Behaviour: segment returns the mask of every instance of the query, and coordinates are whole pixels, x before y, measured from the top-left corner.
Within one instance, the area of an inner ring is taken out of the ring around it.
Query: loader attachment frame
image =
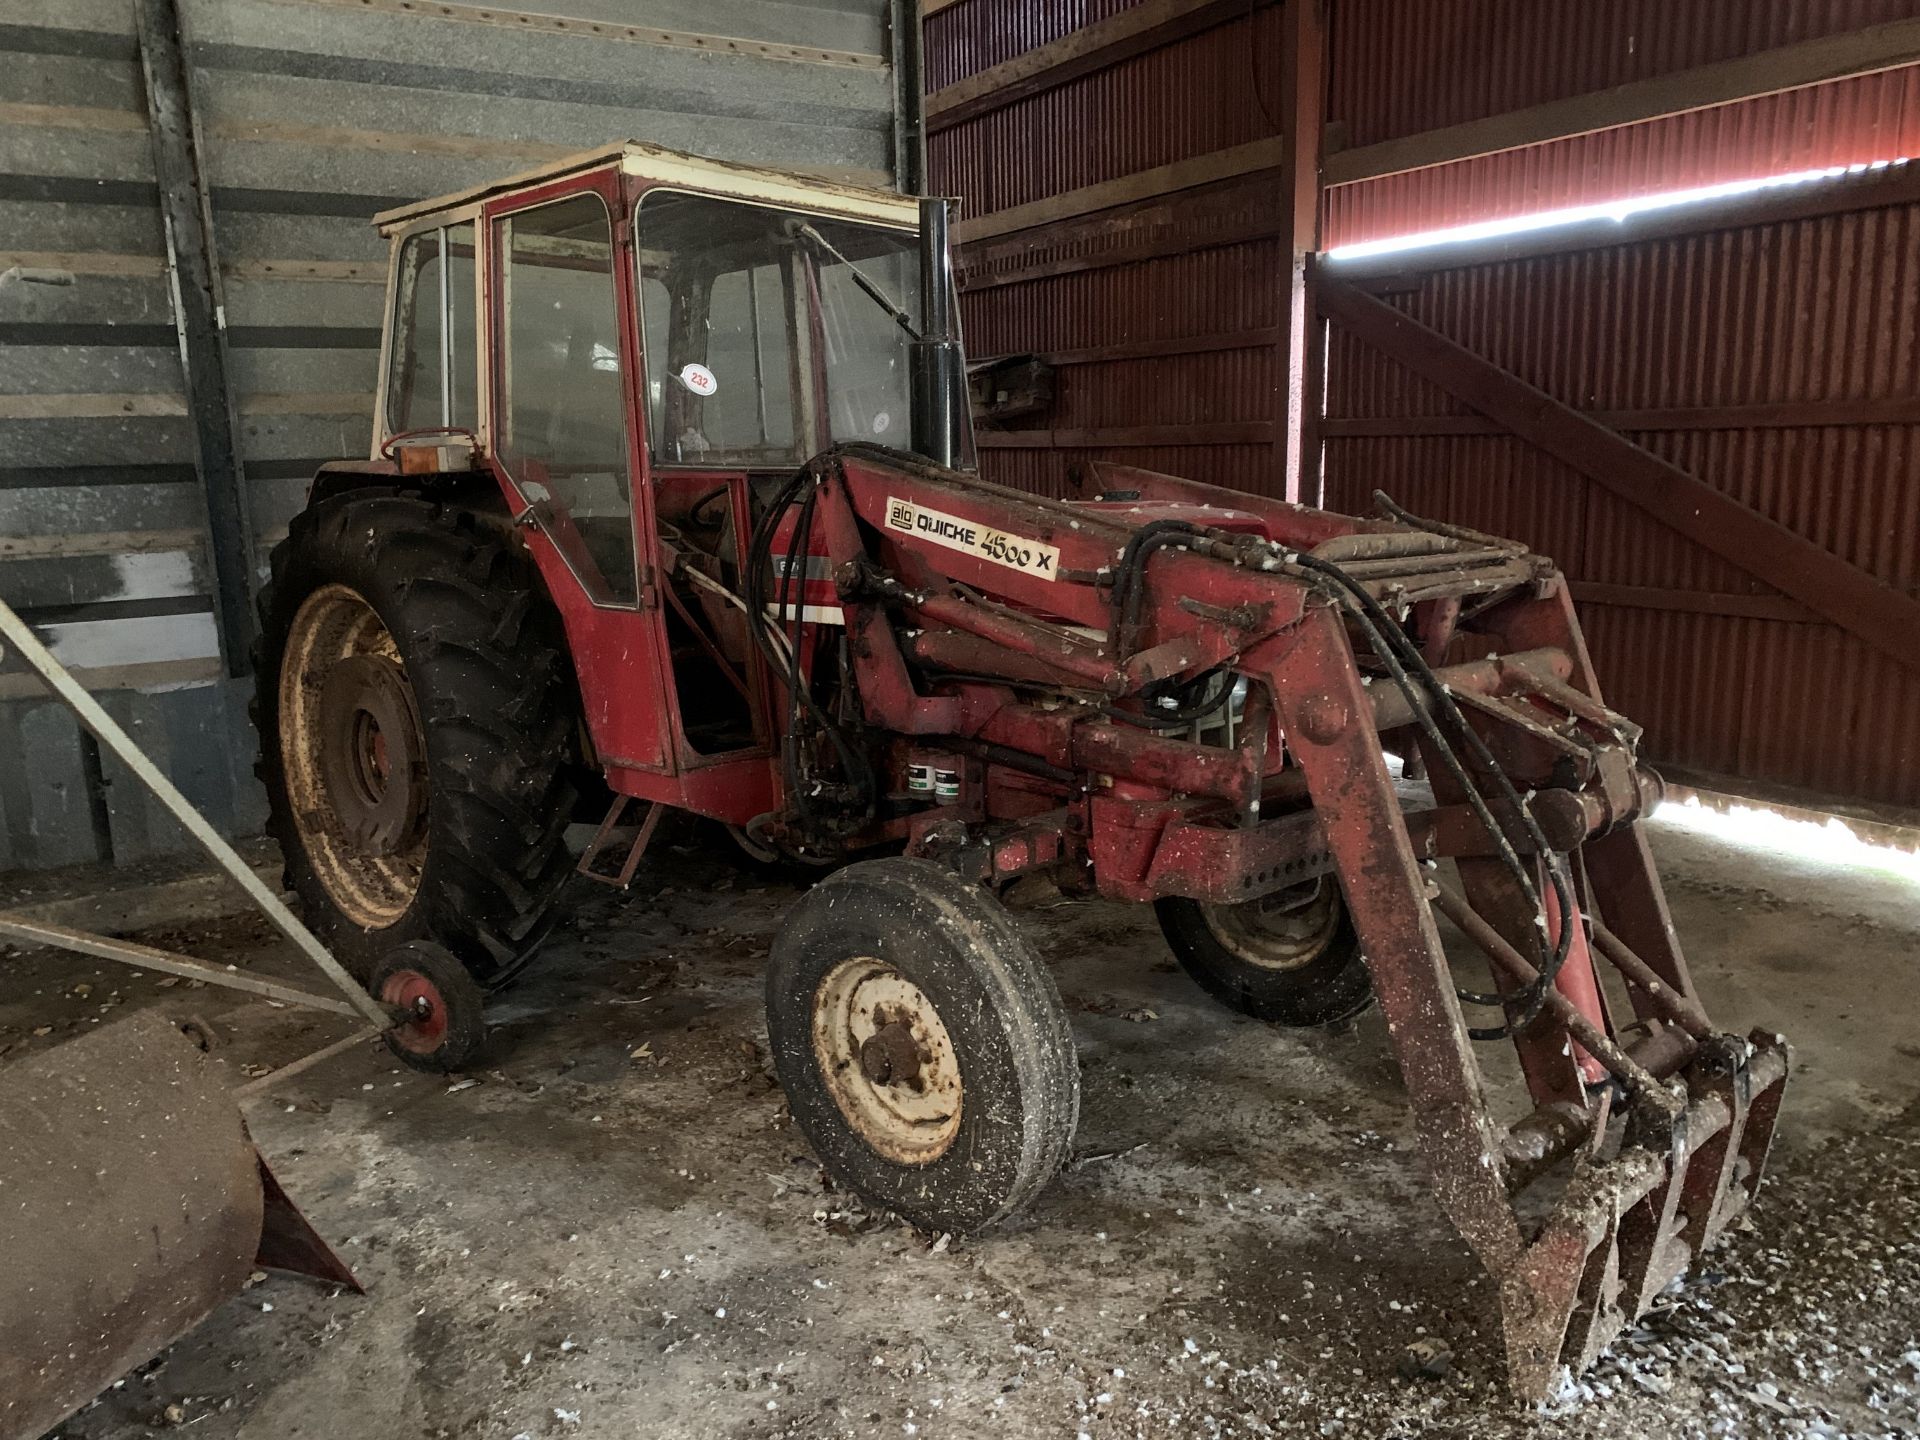
[[[825,560],[843,611],[864,725],[913,757],[942,752],[970,770],[960,798],[872,828],[906,834],[910,849],[992,885],[1040,869],[1130,901],[1178,895],[1229,905],[1331,874],[1346,896],[1414,1113],[1423,1157],[1444,1210],[1500,1288],[1511,1384],[1521,1397],[1544,1397],[1561,1366],[1580,1371],[1745,1209],[1759,1186],[1790,1064],[1781,1038],[1717,1033],[1695,994],[1638,821],[1658,804],[1663,787],[1636,759],[1637,728],[1604,705],[1563,582],[1549,563],[1505,543],[1337,516],[1102,466],[1089,487],[1169,526],[1141,558],[1143,528],[1100,501],[1064,504],[1004,490],[900,456],[852,448],[817,462],[805,486],[812,532],[794,543]],[[1156,689],[1217,671],[1246,684],[1246,702],[1225,737],[1142,727]],[[1536,1108],[1509,1126],[1490,1107],[1474,1045],[1492,1037],[1515,1043]],[[1427,693],[1389,682],[1381,655],[1360,652],[1383,600],[1431,662]],[[1440,711],[1451,710],[1509,796],[1481,802],[1482,776],[1449,767]],[[1462,992],[1440,935],[1441,915],[1486,956],[1495,991]],[[1413,800],[1388,767],[1387,741],[1433,774],[1432,801]],[[1461,995],[1506,1003],[1498,1026],[1470,1026]],[[1374,599],[1373,620],[1322,573]],[[1457,866],[1458,890],[1435,883],[1440,859]]]
[[[1376,736],[1363,722],[1365,698],[1345,635],[1330,612],[1321,612],[1274,673],[1282,718],[1352,908],[1440,1203],[1499,1286],[1511,1386],[1521,1397],[1544,1397],[1562,1366],[1578,1374],[1743,1212],[1757,1190],[1789,1070],[1789,1051],[1779,1037],[1758,1032],[1745,1041],[1687,1028],[1699,1013],[1670,924],[1644,910],[1660,889],[1641,833],[1630,827],[1591,842],[1597,852],[1611,847],[1602,897],[1589,885],[1588,907],[1611,900],[1606,915],[1637,930],[1654,923],[1667,941],[1664,978],[1615,940],[1636,1006],[1662,1022],[1636,1054],[1606,1042],[1569,1001],[1515,1038],[1524,1057],[1545,1050],[1570,1060],[1586,1039],[1603,1071],[1626,1090],[1626,1115],[1614,1116],[1610,1088],[1596,1104],[1550,1098],[1523,1124],[1504,1131],[1491,1117],[1429,901],[1443,898],[1419,867]],[[1573,1170],[1545,1224],[1529,1234],[1516,1211],[1513,1195],[1563,1154]],[[1444,907],[1471,924],[1472,909],[1454,900]]]

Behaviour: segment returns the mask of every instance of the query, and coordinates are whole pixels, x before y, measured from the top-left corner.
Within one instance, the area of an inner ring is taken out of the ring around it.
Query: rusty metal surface
[[[210,984],[301,1006],[349,1016],[361,1014],[346,998],[285,984],[170,951],[57,925],[15,912],[0,910],[0,937],[30,946],[49,946],[190,979],[201,984]]]
[[[1411,5],[1399,0],[1338,0],[1333,13],[1328,117],[1351,145],[1371,144],[1920,14],[1916,0],[1838,0],[1824,4],[1748,5],[1712,0],[1623,0],[1602,7],[1570,0],[1443,0]],[[1327,197],[1327,240],[1337,245],[1508,215],[1730,180],[1911,154],[1920,142],[1920,72],[1909,70],[1851,80],[1332,190]]]
[[[1139,0],[1059,0],[1037,5],[1028,0],[963,0],[924,19],[927,84],[930,93],[1134,6]]]
[[[1920,393],[1920,208],[1908,203],[1640,240],[1629,226],[1616,244],[1414,273],[1390,287],[1388,301],[1580,410],[1639,415],[1628,437],[1897,588],[1920,584],[1920,425],[1875,419],[1872,407]],[[1695,545],[1515,438],[1485,432],[1464,406],[1335,329],[1330,341],[1326,465],[1329,504],[1362,509],[1379,487],[1416,511],[1514,537],[1559,561],[1582,597],[1582,618],[1611,702],[1647,725],[1649,757],[1697,771],[1900,805],[1920,804],[1920,679],[1789,603],[1760,580]]]
[[[1136,465],[1259,493],[1278,493],[1272,426],[1278,362],[1274,334],[1280,296],[1272,277],[1282,260],[1276,241],[1264,239],[1216,245],[1198,225],[1174,228],[1161,255],[967,290],[961,296],[970,353],[1038,352],[1054,363],[1054,400],[1047,412],[979,433],[982,472],[987,478],[1050,495],[1060,495],[1069,463],[1089,458]],[[1028,263],[1037,269],[1049,264],[1046,250],[1034,246]]]
[[[1578,0],[1336,0],[1330,30],[1332,54],[1331,113],[1348,124],[1351,144],[1368,144],[1880,23],[1920,15],[1916,0],[1830,0],[1793,4],[1729,4],[1724,0],[1612,0],[1601,6]]]
[[[1908,670],[1920,672],[1913,636],[1920,631],[1920,601],[1731,493],[1699,479],[1588,414],[1564,403],[1390,304],[1349,285],[1327,281],[1320,290],[1320,310],[1344,331],[1455,393],[1494,422],[1669,529],[1790,598],[1793,611],[1812,612]]]
[[[1817,169],[1874,163],[1920,154],[1920,68],[1907,68],[1808,88],[1329,189],[1324,202],[1326,242],[1338,246],[1503,218]]]
[[[1243,18],[1216,26],[997,108],[928,137],[930,173],[943,192],[963,196],[963,216],[978,216],[1152,168],[1238,146],[1279,134],[1279,7],[1266,6]]]
[[[261,1267],[296,1273],[364,1295],[366,1287],[318,1232],[288,1195],[265,1159],[256,1151],[254,1156],[263,1199],[262,1227],[254,1262]]]
[[[254,1151],[233,1101],[210,1073],[201,1053],[164,1018],[143,1014],[0,1069],[0,1250],[7,1278],[0,1292],[0,1438],[37,1437],[120,1375],[172,1341],[242,1287],[254,1263],[264,1213]]]
[[[981,434],[981,468],[985,477],[1046,495],[1061,495],[1069,463],[1089,458],[1136,464],[1265,493],[1278,493],[1274,429],[1282,297],[1272,277],[1284,268],[1273,176],[1252,175],[972,244],[956,257],[970,355],[1041,353],[1054,368],[1054,401],[1047,411]],[[966,215],[980,215],[1274,136],[1280,129],[1281,6],[1262,7],[950,126],[929,138],[930,181],[937,191],[962,196]],[[1127,8],[1107,0],[1040,6],[966,0],[927,19],[928,83],[936,89]]]
[[[1693,992],[1636,819],[1656,792],[1634,765],[1640,728],[1604,705],[1564,584],[1514,547],[1457,527],[1431,528],[1396,508],[1399,524],[1361,521],[1162,475],[1097,466],[1082,488],[1127,498],[1068,505],[1045,502],[863,445],[835,451],[820,489],[826,555],[851,634],[851,663],[866,722],[905,740],[887,764],[895,777],[915,752],[940,763],[949,745],[972,759],[952,797],[910,820],[914,846],[976,879],[1054,861],[1111,899],[1259,897],[1331,868],[1341,886],[1410,1101],[1436,1200],[1499,1286],[1513,1392],[1541,1400],[1563,1364],[1581,1369],[1747,1206],[1768,1149],[1788,1064],[1783,1043],[1662,1022],[1663,1000]],[[1366,667],[1383,668],[1406,693],[1438,801],[1469,806],[1481,836],[1425,826],[1417,849],[1382,746]],[[974,635],[1054,671],[1052,702],[1015,698],[990,650],[968,649],[960,673],[922,666],[926,695],[904,663],[893,625],[868,623],[883,605],[912,631]],[[1143,704],[1149,678],[1219,666],[1246,680],[1244,713],[1211,729],[1204,708],[1161,725],[1117,723],[1127,704]],[[1496,990],[1460,989],[1436,926],[1422,856],[1444,841],[1459,864],[1467,899],[1442,906],[1495,960]],[[1537,1114],[1513,1137],[1491,1109],[1474,1042],[1513,1040]],[[1642,1039],[1615,1026],[1582,934],[1587,912],[1632,946],[1597,953],[1624,976]],[[1576,829],[1571,860],[1557,859],[1523,796],[1561,789]],[[1396,621],[1371,590],[1398,577],[1443,589]],[[1468,613],[1449,601],[1477,585],[1480,568],[1506,574],[1498,600]],[[953,543],[979,534],[1042,547],[1016,556]],[[1554,1194],[1517,1194],[1561,1160],[1574,1167]],[[1211,501],[1233,529],[1195,525],[1196,502]],[[1430,670],[1455,641],[1474,660]],[[952,529],[937,531],[913,517],[937,512]],[[1589,1089],[1611,1069],[1624,1089]]]
[[[1789,1074],[1792,1053],[1780,1037],[1757,1032],[1744,1042],[1729,1038],[1716,1057],[1695,1062],[1686,1073],[1686,1098],[1666,1115],[1629,1130],[1629,1144],[1611,1162],[1583,1153],[1549,1222],[1501,1281],[1510,1384],[1520,1395],[1546,1395],[1563,1364],[1577,1374],[1600,1355],[1622,1329],[1644,1312],[1661,1290],[1711,1249],[1749,1206],[1759,1187]]]
[[[1270,474],[1273,463],[1271,445],[1263,444],[1098,448],[1068,445],[1058,449],[982,450],[982,477],[1056,499],[1068,492],[1068,473],[1073,465],[1093,460],[1181,473],[1185,476],[1236,489],[1254,490],[1246,477]],[[1268,494],[1277,492],[1277,483],[1265,487]]]

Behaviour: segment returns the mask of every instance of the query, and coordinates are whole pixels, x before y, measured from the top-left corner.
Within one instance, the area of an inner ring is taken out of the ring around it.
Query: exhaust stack
[[[949,241],[949,200],[939,197],[923,197],[920,202],[921,238],[920,336],[911,344],[911,417],[913,450],[943,466],[953,467],[959,451],[959,423],[966,400],[964,364],[953,305],[953,280]]]

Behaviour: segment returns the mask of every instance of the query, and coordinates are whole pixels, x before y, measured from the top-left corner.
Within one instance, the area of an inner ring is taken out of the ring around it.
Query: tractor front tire
[[[549,928],[557,895],[571,868],[563,837],[574,810],[579,701],[559,622],[529,561],[483,512],[396,491],[376,490],[330,498],[297,514],[271,558],[271,579],[260,595],[254,712],[272,833],[308,924],[354,974],[367,979],[383,958],[413,941],[434,941],[450,950],[482,985],[498,984],[525,962]]]
[[[1156,915],[1175,958],[1202,989],[1226,1007],[1261,1020],[1296,1027],[1327,1026],[1365,1011],[1372,999],[1369,974],[1340,887],[1330,876],[1296,889],[1233,905],[1215,905],[1175,896],[1155,901]]]
[[[1021,1208],[1049,1182],[1068,1158],[1080,1104],[1077,1059],[1058,989],[1011,918],[991,896],[930,861],[898,857],[855,863],[823,879],[797,902],[773,945],[766,987],[771,1050],[793,1117],[832,1177],[876,1208],[891,1211],[926,1232],[971,1233]]]

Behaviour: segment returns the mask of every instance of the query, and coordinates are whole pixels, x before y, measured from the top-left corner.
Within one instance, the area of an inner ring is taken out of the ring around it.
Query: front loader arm
[[[1563,580],[1546,560],[1492,537],[1340,517],[1141,472],[1096,466],[1099,499],[1073,505],[1018,493],[884,452],[850,448],[816,461],[817,502],[866,724],[902,737],[906,752],[970,776],[958,799],[914,813],[905,824],[910,847],[991,884],[1043,868],[1116,899],[1188,898],[1226,907],[1332,876],[1347,899],[1443,1207],[1500,1285],[1514,1388],[1539,1397],[1560,1365],[1583,1366],[1746,1207],[1758,1184],[1789,1066],[1783,1041],[1718,1034],[1699,1007],[1638,825],[1662,787],[1637,761],[1638,728],[1605,707]],[[1488,1108],[1473,1042],[1511,1037],[1537,1108],[1507,1127]],[[1458,991],[1434,911],[1486,954],[1493,991]],[[1432,801],[1398,787],[1386,763],[1386,745],[1426,760]],[[1557,1191],[1542,1221],[1523,1222],[1515,1197],[1535,1186]],[[1632,1030],[1615,1024],[1608,988],[1636,1017]],[[1462,996],[1498,1023],[1470,1027]],[[1431,867],[1453,861],[1457,890]]]
[[[1097,678],[1110,695],[1128,694],[1155,681],[1216,664],[1261,637],[1299,618],[1301,598],[1298,587],[1273,585],[1254,570],[1222,566],[1203,554],[1183,549],[1161,550],[1155,563],[1159,582],[1182,600],[1152,611],[1150,627],[1128,648],[1113,633],[1113,571],[1138,526],[934,468],[908,469],[850,458],[839,475],[848,506],[874,537],[871,556],[864,544],[834,562],[870,557],[895,576],[939,622],[985,626],[993,639],[1009,638],[1028,654],[1022,629],[1074,627],[1099,633],[1089,652],[1103,664],[1098,672],[1080,671],[1078,679]],[[973,613],[995,615],[1000,623],[965,619],[948,597],[955,585],[992,600]]]

